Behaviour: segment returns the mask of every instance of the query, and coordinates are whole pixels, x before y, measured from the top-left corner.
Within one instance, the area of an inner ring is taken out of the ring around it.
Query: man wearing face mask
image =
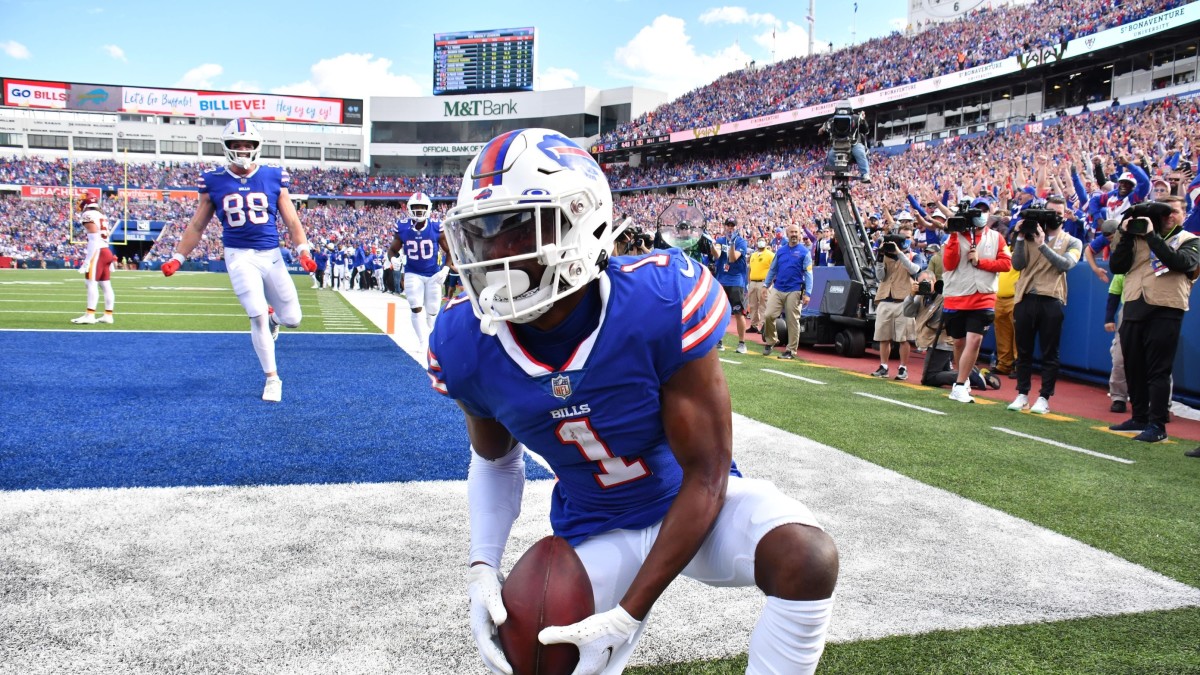
[[[900,363],[895,378],[899,380],[907,380],[907,363],[910,352],[910,341],[915,338],[913,319],[903,313],[902,303],[910,293],[912,282],[921,271],[910,249],[912,233],[912,216],[904,212],[897,228],[897,234],[889,236],[879,248],[875,268],[876,277],[879,281],[879,286],[874,298],[876,313],[874,338],[879,344],[880,364],[877,370],[872,373],[873,377],[887,378],[893,342],[898,343]]]
[[[999,273],[1011,269],[1011,258],[999,232],[986,226],[988,218],[982,214],[971,222],[960,221],[958,216],[951,218],[947,228],[951,230],[943,252],[944,276],[943,304],[945,332],[954,339],[954,361],[958,366],[958,376],[950,394],[950,399],[961,403],[974,403],[968,378],[977,360],[983,334],[993,322]]]
[[[787,242],[777,250],[764,283],[769,290],[763,325],[764,356],[771,355],[777,336],[776,319],[783,312],[788,332],[788,342],[785,352],[778,358],[787,360],[794,359],[799,345],[799,320],[803,306],[809,299],[809,291],[813,285],[812,260],[809,250],[801,243],[799,226],[791,223],[787,228]]]
[[[1026,211],[1026,222],[1019,223],[1016,228],[1012,267],[1021,272],[1015,286],[1013,313],[1017,351],[1016,369],[1018,395],[1007,409],[1018,412],[1029,405],[1028,397],[1031,387],[1033,353],[1035,342],[1041,346],[1042,378],[1038,399],[1029,408],[1031,413],[1042,414],[1049,412],[1049,399],[1054,394],[1059,368],[1059,345],[1067,295],[1066,273],[1080,260],[1083,242],[1063,231],[1062,226],[1066,203],[1062,197],[1054,196],[1047,201],[1047,209],[1058,215],[1052,220],[1034,223],[1030,215],[1034,210]]]
[[[1184,200],[1170,195],[1161,201],[1134,206],[1120,226],[1120,236],[1110,259],[1110,268],[1114,274],[1125,274],[1122,296],[1124,303],[1122,320],[1119,330],[1132,418],[1109,429],[1118,431],[1139,431],[1134,440],[1152,442],[1165,441],[1170,401],[1171,375],[1184,314],[1189,309],[1189,298],[1200,261],[1200,238],[1182,228],[1185,217]],[[1185,454],[1200,458],[1199,448]]]
[[[750,324],[746,333],[761,333],[763,325],[763,314],[768,293],[764,283],[775,254],[768,246],[765,237],[760,236],[757,241],[755,250],[749,257],[748,307]]]

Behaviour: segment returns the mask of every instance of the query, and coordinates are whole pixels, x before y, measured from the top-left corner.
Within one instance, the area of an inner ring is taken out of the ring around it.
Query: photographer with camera
[[[1042,414],[1049,412],[1049,399],[1053,396],[1060,366],[1059,346],[1067,294],[1066,273],[1078,263],[1082,253],[1082,242],[1062,230],[1066,202],[1061,196],[1052,196],[1047,200],[1046,209],[1027,208],[1017,224],[1011,267],[1022,272],[1015,285],[1014,304],[1014,317],[1017,353],[1017,396],[1007,409],[1019,412],[1027,406],[1031,385],[1034,343],[1041,343],[1042,380],[1038,398],[1029,409],[1031,413]]]
[[[745,296],[748,279],[748,245],[746,239],[738,233],[736,220],[730,216],[724,221],[725,235],[716,239],[710,246],[711,253],[716,269],[715,278],[723,288],[729,300],[730,310],[736,324],[738,336],[737,353],[746,353],[745,337],[746,331],[746,307]],[[723,341],[718,344],[718,350],[724,350]]]
[[[838,155],[847,150],[860,170],[860,182],[871,183],[865,140],[867,129],[865,112],[860,111],[856,113],[849,102],[841,101],[836,104],[834,115],[817,130],[819,135],[830,135],[833,146],[828,153],[825,167],[835,173],[843,173],[849,167],[838,160]]]
[[[915,338],[913,319],[903,313],[902,303],[909,294],[913,281],[921,271],[911,251],[912,224],[910,215],[908,220],[902,220],[896,229],[897,234],[886,235],[876,254],[875,274],[879,284],[874,300],[876,307],[876,314],[874,338],[879,344],[880,364],[871,376],[887,379],[893,342],[898,343],[900,363],[895,379],[906,380],[908,376],[907,365],[910,352],[910,341]]]
[[[947,222],[948,239],[943,250],[944,279],[943,300],[943,319],[945,332],[954,339],[954,361],[958,366],[958,374],[949,396],[951,400],[964,403],[974,403],[968,377],[975,365],[984,333],[993,322],[999,273],[1011,270],[1011,258],[1000,234],[994,229],[987,227],[988,217],[980,209],[971,207],[970,202],[960,202],[957,211]]]
[[[921,379],[921,385],[933,387],[953,386],[957,382],[958,374],[953,361],[954,340],[945,333],[943,327],[943,282],[935,280],[930,272],[924,270],[912,284],[911,293],[904,301],[903,313],[915,321],[915,341],[918,348],[926,351]],[[996,389],[1000,387],[999,379],[989,373],[973,369],[967,381],[972,387]]]
[[[1170,403],[1171,374],[1184,314],[1189,309],[1189,297],[1200,263],[1200,238],[1184,229],[1185,205],[1183,198],[1171,196],[1162,201],[1136,205],[1128,211],[1119,228],[1120,235],[1109,263],[1114,274],[1124,274],[1122,318],[1119,331],[1132,418],[1109,428],[1116,431],[1139,431],[1134,441],[1157,442],[1165,439]],[[1200,457],[1198,450],[1189,451],[1188,456]]]

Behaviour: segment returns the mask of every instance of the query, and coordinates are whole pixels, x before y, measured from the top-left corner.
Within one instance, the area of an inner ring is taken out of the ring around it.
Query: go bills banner
[[[230,119],[240,117],[268,120],[299,122],[345,124],[345,102],[341,99],[273,95],[263,94],[77,84],[4,78],[4,106],[64,109],[90,111],[112,111],[136,114],[159,114]]]
[[[1146,37],[1200,20],[1200,1],[1192,3],[1145,18],[1141,20],[1075,39],[1063,45],[1039,48],[1002,60],[912,83],[848,98],[856,110],[945,90],[1072,58]],[[670,141],[674,143],[768,127],[778,124],[827,116],[833,114],[834,102],[821,104],[754,118],[716,124],[671,134]]]

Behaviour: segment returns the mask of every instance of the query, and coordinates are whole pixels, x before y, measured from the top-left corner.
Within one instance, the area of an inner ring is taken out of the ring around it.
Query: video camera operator
[[[843,145],[847,146],[850,154],[860,171],[860,182],[871,183],[865,140],[867,130],[865,112],[860,111],[856,113],[849,102],[844,101],[836,103],[834,115],[817,130],[819,135],[829,134],[833,145],[827,155],[826,168],[838,174],[848,168],[837,161],[837,155]]]
[[[1115,274],[1124,274],[1123,314],[1119,332],[1133,418],[1109,428],[1118,431],[1139,431],[1134,441],[1157,442],[1165,439],[1170,402],[1171,374],[1184,314],[1189,309],[1189,297],[1200,263],[1200,238],[1182,228],[1185,217],[1185,201],[1172,195],[1162,201],[1135,205],[1126,212],[1118,231],[1118,240],[1110,260],[1110,269]],[[1188,456],[1200,457],[1199,448],[1188,452]]]
[[[877,370],[872,373],[873,377],[887,378],[893,342],[898,343],[900,363],[896,376],[896,380],[906,380],[908,376],[907,365],[910,352],[910,341],[915,338],[913,318],[904,315],[901,304],[910,293],[912,282],[921,271],[911,250],[912,232],[911,221],[903,221],[897,227],[896,234],[886,235],[876,254],[875,274],[880,283],[874,298],[876,309],[874,338],[879,344],[880,364]]]
[[[1026,208],[1015,228],[1012,268],[1022,272],[1015,285],[1014,316],[1017,353],[1016,367],[1018,395],[1008,407],[1012,412],[1026,408],[1031,385],[1034,343],[1041,344],[1042,382],[1037,400],[1029,408],[1031,413],[1042,414],[1049,412],[1049,398],[1053,395],[1060,366],[1059,346],[1067,296],[1066,273],[1077,264],[1082,254],[1083,242],[1062,230],[1063,218],[1067,208],[1065,198],[1053,196],[1047,200],[1046,209]]]
[[[960,202],[956,213],[948,219],[947,228],[949,235],[943,251],[944,276],[943,305],[945,331],[954,339],[954,361],[958,366],[958,375],[950,393],[951,400],[966,403],[974,403],[968,378],[975,365],[984,333],[993,322],[999,273],[1011,270],[1011,258],[1000,234],[994,229],[987,227],[988,217],[980,209],[971,207],[969,202]]]

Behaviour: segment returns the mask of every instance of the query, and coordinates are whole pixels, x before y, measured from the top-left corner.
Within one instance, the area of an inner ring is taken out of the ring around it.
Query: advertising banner
[[[92,188],[60,186],[36,186],[22,185],[21,190],[21,198],[26,199],[61,199],[72,198],[77,199],[82,198],[85,193],[98,200],[101,196],[101,190],[97,188]]]
[[[4,78],[4,105],[11,106],[38,108],[61,109],[66,108],[67,100],[67,85],[63,83],[13,79]]]
[[[3,78],[4,92],[3,105],[25,107],[218,118],[227,119],[241,117],[257,119],[295,122],[362,125],[363,121],[363,103],[361,99],[345,99],[232,92],[223,92],[71,83]]]

